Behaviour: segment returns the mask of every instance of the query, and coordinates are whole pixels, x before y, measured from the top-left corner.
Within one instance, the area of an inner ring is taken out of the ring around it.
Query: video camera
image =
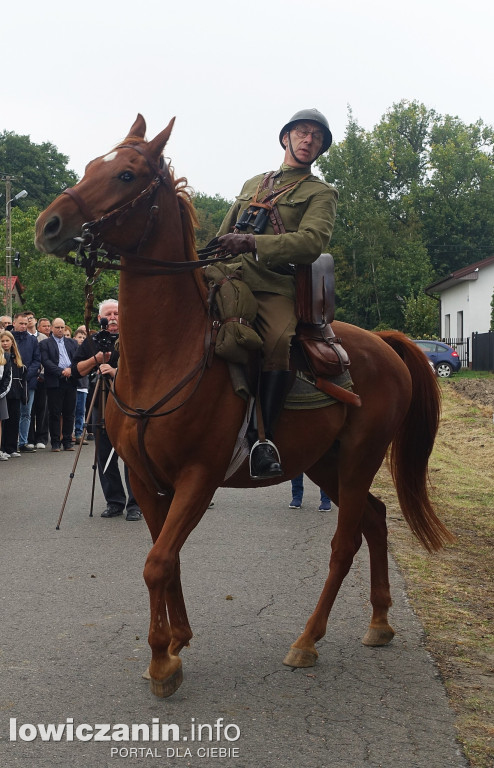
[[[101,330],[91,336],[91,340],[96,344],[98,351],[107,352],[112,352],[119,335],[110,333],[108,330],[108,319],[103,316],[100,320],[100,326]]]

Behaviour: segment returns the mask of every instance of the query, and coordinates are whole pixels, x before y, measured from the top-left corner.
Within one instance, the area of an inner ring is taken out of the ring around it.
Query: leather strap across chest
[[[274,191],[274,181],[276,176],[276,172],[270,172],[265,175],[262,184],[254,196],[257,198],[258,193],[263,190],[268,189],[268,196],[263,200],[263,204],[255,203],[269,209],[269,218],[275,234],[285,234],[286,230],[283,223],[277,207],[277,203],[280,198],[308,178],[311,174],[307,174],[300,179],[294,182],[288,184],[278,190]],[[263,205],[267,201],[268,205]]]

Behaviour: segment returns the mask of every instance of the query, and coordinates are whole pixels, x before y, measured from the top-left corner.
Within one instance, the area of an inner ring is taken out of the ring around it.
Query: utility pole
[[[14,198],[11,197],[12,183],[16,178],[10,175],[1,173],[2,181],[5,181],[6,191],[6,285],[5,302],[6,314],[12,317],[12,244],[11,221],[11,209],[13,204],[15,205],[19,200],[27,196],[27,191],[23,190],[17,194]]]
[[[6,175],[5,179],[6,191],[6,275],[5,300],[6,314],[12,317],[12,267],[11,254],[12,250],[11,235],[11,187],[12,177]]]

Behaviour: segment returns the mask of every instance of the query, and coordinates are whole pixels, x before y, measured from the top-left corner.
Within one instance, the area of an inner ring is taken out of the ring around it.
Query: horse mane
[[[173,169],[170,165],[169,168],[169,176],[176,193],[181,216],[184,241],[184,247],[186,260],[197,260],[195,230],[198,225],[198,218],[192,200],[193,191],[190,187],[186,178],[182,177],[175,179]]]
[[[193,191],[189,185],[186,177],[175,178],[173,167],[169,163],[168,168],[169,179],[176,194],[182,221],[185,255],[187,260],[197,260],[195,230],[199,224],[196,212],[192,202]],[[127,136],[124,140],[126,144],[142,144],[143,140],[140,136]],[[121,146],[122,142],[119,142],[115,149]]]

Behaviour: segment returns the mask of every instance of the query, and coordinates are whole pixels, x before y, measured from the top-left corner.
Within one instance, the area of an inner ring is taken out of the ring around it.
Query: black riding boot
[[[292,373],[288,371],[266,371],[261,373],[260,391],[259,395],[265,433],[267,440],[260,443],[258,437],[257,426],[255,418],[251,420],[247,435],[251,449],[250,458],[250,473],[253,478],[261,479],[279,476],[283,474],[278,451],[273,442],[273,435],[276,424],[283,408],[286,397],[290,387]]]

